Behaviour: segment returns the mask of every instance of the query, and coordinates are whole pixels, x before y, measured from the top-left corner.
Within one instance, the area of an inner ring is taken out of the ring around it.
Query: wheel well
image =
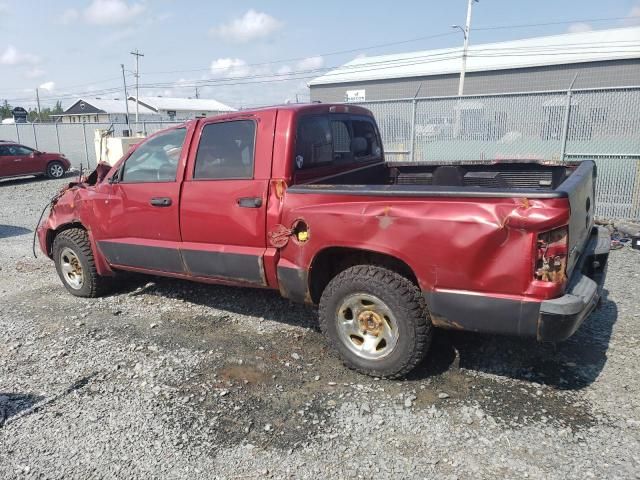
[[[309,272],[309,288],[312,300],[315,304],[319,303],[322,293],[329,282],[334,276],[352,266],[363,264],[368,264],[381,266],[400,274],[414,283],[418,286],[418,280],[410,266],[403,261],[390,255],[378,252],[348,248],[338,247],[332,247],[319,252],[313,260]]]
[[[71,222],[60,226],[55,230],[49,230],[47,233],[47,251],[50,257],[52,256],[52,250],[53,244],[55,237],[64,231],[74,228],[79,228],[86,231],[86,228],[79,222]]]

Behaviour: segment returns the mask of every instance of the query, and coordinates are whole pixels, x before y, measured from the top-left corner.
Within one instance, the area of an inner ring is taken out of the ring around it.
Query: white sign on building
[[[361,89],[357,90],[347,90],[345,96],[345,100],[347,103],[351,103],[364,102],[366,99],[366,93],[365,89]]]

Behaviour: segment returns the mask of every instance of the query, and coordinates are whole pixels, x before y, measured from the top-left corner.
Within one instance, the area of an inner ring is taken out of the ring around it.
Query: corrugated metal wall
[[[566,90],[575,78],[574,88],[579,89],[637,85],[640,80],[640,59],[636,59],[539,67],[489,72],[468,72],[465,81],[465,94],[469,95],[550,90]],[[414,97],[449,96],[458,94],[459,74],[445,75],[339,84],[310,86],[311,101],[327,102],[345,102],[346,90],[365,89],[367,101]]]

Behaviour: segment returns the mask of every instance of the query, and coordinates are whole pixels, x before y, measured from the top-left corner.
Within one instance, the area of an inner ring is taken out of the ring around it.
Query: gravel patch
[[[427,361],[405,381],[376,380],[345,369],[327,347],[318,329],[316,311],[283,300],[275,292],[204,285],[152,277],[132,277],[124,280],[115,294],[96,300],[77,299],[65,292],[50,260],[30,254],[33,229],[42,208],[66,180],[0,180],[0,453],[0,478],[313,478],[539,478],[543,479],[640,478],[640,323],[640,253],[627,248],[611,252],[604,304],[569,341],[553,346],[527,340],[439,331]]]

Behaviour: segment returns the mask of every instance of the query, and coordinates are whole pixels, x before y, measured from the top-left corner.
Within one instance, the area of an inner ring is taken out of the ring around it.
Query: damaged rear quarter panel
[[[423,291],[438,289],[451,289],[519,296],[545,296],[532,288],[533,254],[535,246],[535,233],[567,222],[569,215],[567,199],[478,198],[384,198],[341,195],[331,196],[324,194],[287,194],[282,224],[290,227],[296,219],[305,219],[311,232],[309,241],[302,244],[290,242],[282,249],[281,260],[308,271],[315,254],[328,247],[346,247],[378,252],[398,258],[410,266],[416,276]]]

